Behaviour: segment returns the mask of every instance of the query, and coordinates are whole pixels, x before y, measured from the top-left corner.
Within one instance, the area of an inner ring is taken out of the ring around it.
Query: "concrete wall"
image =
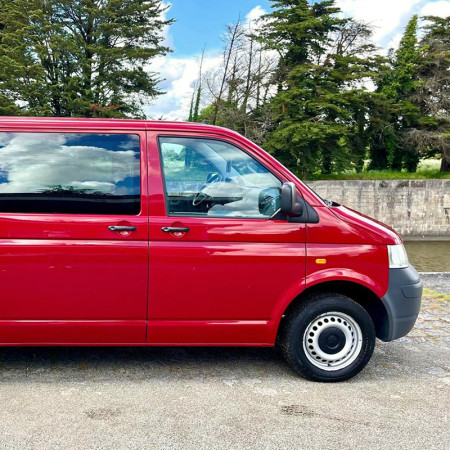
[[[311,181],[306,183],[324,198],[330,199],[350,207],[394,227],[403,237],[430,237],[450,239],[450,179],[441,180],[435,179],[428,180],[356,180],[334,181]]]

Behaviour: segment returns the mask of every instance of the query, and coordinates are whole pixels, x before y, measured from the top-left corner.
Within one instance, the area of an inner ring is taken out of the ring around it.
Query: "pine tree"
[[[362,81],[372,76],[379,62],[373,55],[375,48],[370,42],[371,30],[363,23],[339,17],[339,9],[329,0],[311,4],[305,0],[275,1],[276,10],[267,16],[260,39],[267,48],[276,49],[281,55],[276,77],[278,93],[271,102],[275,117],[273,128],[264,146],[291,169],[305,177],[317,171],[327,174],[351,167],[362,170],[367,145],[366,124],[368,98],[371,94],[361,87]]]
[[[269,0],[273,3],[271,7],[273,11],[262,18],[265,22],[259,32],[259,40],[265,49],[274,50],[278,52],[280,56],[275,80],[280,91],[284,82],[287,78],[290,71],[298,65],[308,63],[314,58],[324,54],[329,43],[330,38],[329,33],[336,30],[344,21],[336,16],[340,10],[335,5],[333,0],[323,0],[311,5],[308,0]]]
[[[200,113],[200,105],[202,93],[202,88],[203,66],[204,56],[205,50],[205,46],[202,51],[202,53],[200,61],[199,71],[198,86],[196,91],[196,95],[195,102],[193,105],[193,111],[192,118],[194,122],[198,122],[199,121]]]
[[[419,110],[411,103],[411,97],[419,85],[415,76],[419,59],[417,32],[418,16],[414,15],[408,23],[396,53],[391,52],[391,68],[379,78],[377,92],[382,94],[384,110],[381,115],[386,119],[376,125],[382,129],[373,130],[373,138],[371,142],[371,169],[387,169],[400,170],[404,168],[410,171],[415,171],[419,161],[419,154],[407,141],[405,137],[409,129],[417,124],[419,120]]]
[[[196,93],[196,98],[193,111],[193,120],[194,122],[198,122],[199,120],[200,110],[199,112],[202,92],[202,87],[200,83]]]
[[[0,94],[26,106],[26,113],[38,115],[74,116],[95,117],[99,116],[118,117],[133,115],[142,115],[141,100],[152,98],[161,93],[156,87],[158,80],[154,74],[148,73],[145,67],[154,57],[165,54],[169,49],[162,45],[161,31],[173,21],[161,18],[164,11],[161,0],[38,0],[31,2],[27,0],[1,0],[0,21],[5,26],[0,32]]]
[[[4,83],[1,77],[0,80],[0,115],[18,115],[20,112],[20,108],[15,104],[13,99],[9,96],[5,95],[7,91],[2,90]],[[1,44],[1,33],[4,28],[4,24],[0,21],[0,46]],[[3,0],[0,0],[0,12],[3,8]],[[0,57],[0,64],[1,62],[1,55]]]
[[[189,113],[188,122],[192,122],[194,121],[193,118],[194,105],[195,89],[194,91],[191,98],[190,107]]]

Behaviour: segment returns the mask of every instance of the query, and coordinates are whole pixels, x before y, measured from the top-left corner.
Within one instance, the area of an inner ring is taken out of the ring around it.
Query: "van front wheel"
[[[302,376],[311,380],[329,382],[346,380],[354,376],[362,370],[371,358],[375,343],[375,331],[373,323],[367,311],[353,300],[343,295],[327,293],[316,295],[298,304],[285,320],[280,338],[281,350],[288,363]]]

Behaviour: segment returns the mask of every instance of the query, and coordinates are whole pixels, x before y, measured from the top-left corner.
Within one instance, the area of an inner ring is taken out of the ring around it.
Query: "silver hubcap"
[[[316,318],[310,323],[305,332],[303,338],[303,348],[308,359],[314,366],[327,371],[334,371],[342,369],[349,366],[356,359],[360,352],[362,347],[362,333],[360,327],[352,317],[340,312],[330,312],[321,315]]]

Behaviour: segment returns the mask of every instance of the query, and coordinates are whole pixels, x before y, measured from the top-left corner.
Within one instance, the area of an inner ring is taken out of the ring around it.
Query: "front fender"
[[[386,293],[388,286],[387,282],[383,279],[378,280],[362,272],[347,268],[329,268],[320,270],[306,276],[305,283],[305,288],[307,289],[322,283],[333,281],[344,281],[359,284],[367,288],[380,298]]]
[[[306,276],[305,283],[298,284],[287,290],[287,294],[283,300],[276,305],[270,323],[270,332],[271,340],[275,341],[281,319],[283,315],[291,303],[308,289],[315,287],[328,282],[333,282],[337,281],[353,283],[365,287],[374,293],[377,297],[381,298],[387,291],[388,286],[380,280],[375,279],[362,272],[357,271],[353,269],[343,268],[327,268],[315,272]]]

